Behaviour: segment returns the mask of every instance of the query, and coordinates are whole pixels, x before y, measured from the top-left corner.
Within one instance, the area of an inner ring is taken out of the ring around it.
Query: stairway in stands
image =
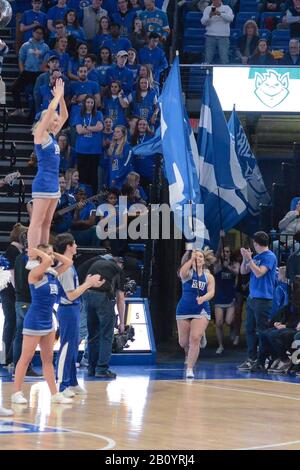
[[[9,113],[13,110],[12,97],[10,91],[11,85],[19,73],[18,66],[18,58],[14,49],[13,28],[0,29],[0,36],[7,44],[9,48],[9,53],[4,59],[4,64],[2,72],[2,76],[6,86],[6,105],[1,105],[0,112],[0,179],[9,173],[16,171],[20,172],[25,185],[25,203],[21,208],[20,216],[20,220],[24,225],[28,225],[28,218],[25,204],[30,198],[31,194],[31,184],[36,169],[27,166],[28,160],[33,148],[33,141],[31,133],[31,126],[24,117],[8,118],[8,127],[5,136],[5,140],[4,151],[2,150],[3,134],[1,125],[4,119],[5,107]],[[0,252],[5,249],[9,241],[9,233],[12,227],[18,220],[18,204],[19,182],[17,179],[10,189],[7,185],[3,188],[0,188]],[[10,155],[16,155],[15,164],[11,165]],[[12,151],[13,144],[15,148],[14,154]]]

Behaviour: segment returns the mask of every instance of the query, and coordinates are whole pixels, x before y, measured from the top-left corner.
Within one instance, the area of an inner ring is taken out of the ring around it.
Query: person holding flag
[[[211,318],[211,314],[209,302],[214,296],[215,290],[215,282],[214,278],[207,268],[215,262],[215,258],[212,251],[208,249],[201,250],[197,249],[192,251],[188,250],[183,256],[179,272],[182,283],[182,296],[178,303],[176,313],[179,341],[180,346],[185,350],[187,363],[186,378],[194,379],[194,367],[199,355],[200,347],[206,347],[206,341],[205,332]]]

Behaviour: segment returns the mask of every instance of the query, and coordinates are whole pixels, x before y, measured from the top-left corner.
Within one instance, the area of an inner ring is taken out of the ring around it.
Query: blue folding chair
[[[199,67],[195,67],[191,66],[189,73],[189,75],[188,92],[196,94],[201,95],[206,77],[206,70]]]
[[[256,10],[257,10],[257,4],[256,0],[240,0],[240,5],[239,12],[252,12]]]
[[[272,35],[271,31],[267,29],[259,29],[259,38],[261,39],[265,39],[270,43]]]
[[[191,46],[199,46],[203,47],[205,42],[205,29],[203,28],[187,28],[184,32],[183,50],[184,52],[188,52],[188,47]]]
[[[184,20],[184,25],[185,29],[190,28],[194,28],[200,27],[202,26],[201,22],[202,14],[201,12],[197,12],[191,11],[187,13]]]
[[[253,12],[241,12],[236,15],[235,24],[235,28],[238,29],[242,30],[243,26],[247,20],[252,20],[256,21],[258,14],[256,11],[251,11]]]
[[[277,48],[282,48],[287,51],[289,45],[290,37],[290,31],[288,30],[274,30],[272,34],[272,44],[271,42],[272,47]]]

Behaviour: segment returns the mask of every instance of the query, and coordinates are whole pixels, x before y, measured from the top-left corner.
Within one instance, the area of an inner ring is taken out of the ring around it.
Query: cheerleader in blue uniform
[[[216,351],[216,355],[220,355],[224,352],[223,339],[223,326],[225,322],[229,327],[233,324],[235,312],[236,284],[237,275],[238,275],[240,267],[239,263],[233,260],[231,254],[230,246],[224,246],[224,241],[225,233],[221,230],[220,237],[220,241],[218,250],[216,254],[217,258],[217,262],[214,267],[214,271],[216,284],[215,309],[214,307],[216,327],[216,333],[219,346]]]
[[[194,378],[194,373],[193,368],[198,358],[199,354],[200,346],[205,347],[206,343],[205,332],[211,318],[209,301],[213,298],[215,291],[215,283],[214,278],[206,268],[215,261],[212,251],[206,249],[202,250],[187,251],[183,257],[179,273],[182,283],[182,296],[177,306],[176,316],[180,346],[185,350],[187,366],[186,378]]]
[[[37,345],[40,345],[40,352],[43,369],[43,374],[52,395],[51,400],[54,403],[69,403],[73,402],[62,394],[57,392],[53,363],[53,349],[55,337],[55,330],[52,317],[54,304],[58,302],[58,298],[62,293],[62,289],[57,277],[73,265],[71,260],[62,255],[53,252],[52,246],[44,244],[29,250],[29,255],[38,259],[39,265],[30,271],[28,278],[32,302],[26,314],[23,325],[23,335],[22,352],[15,371],[14,392],[11,398],[12,403],[19,404],[27,404],[27,400],[24,396],[22,390],[22,386],[27,369],[34,355]],[[55,260],[59,261],[59,266],[53,270],[52,266]]]
[[[41,244],[47,244],[49,240],[51,222],[60,196],[59,183],[60,149],[55,138],[68,118],[68,114],[64,98],[64,82],[59,78],[53,90],[54,97],[46,110],[42,112],[40,119],[35,125],[33,129],[35,153],[37,157],[38,165],[38,171],[32,183],[32,191],[33,205],[28,234],[28,248],[34,248]],[[36,261],[31,258],[26,267],[29,269],[37,265]],[[59,114],[56,110],[59,104],[60,109]]]
[[[60,338],[60,349],[58,354],[57,367],[57,374],[59,390],[65,397],[70,398],[76,395],[86,395],[85,389],[79,386],[77,379],[76,366],[76,361],[78,353],[80,321],[80,297],[88,288],[99,288],[104,284],[105,280],[101,280],[100,275],[88,276],[85,282],[79,285],[78,277],[74,266],[70,266],[66,271],[59,275],[59,280],[65,294],[61,296],[57,316],[59,324]],[[62,233],[55,238],[55,248],[57,252],[63,255],[72,261],[77,251],[77,245],[72,235],[68,233]]]

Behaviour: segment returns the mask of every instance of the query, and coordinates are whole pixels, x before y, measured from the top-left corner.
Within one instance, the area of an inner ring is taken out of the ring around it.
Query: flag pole
[[[199,279],[198,268],[197,259],[195,259],[196,270],[197,284],[197,297],[200,297]]]
[[[185,152],[186,158],[187,167],[189,168],[188,175],[189,193],[190,197],[188,202],[190,210],[191,218],[191,227],[193,234],[195,233],[194,228],[195,230],[194,216],[193,218],[192,203],[193,205],[192,198],[192,184],[190,180],[190,166],[189,161],[187,157],[187,152]],[[178,68],[179,74],[180,97],[181,101],[182,116],[182,118],[184,114],[183,111],[182,94],[181,81],[180,72],[180,68]],[[177,49],[175,54],[177,58],[178,56],[178,63],[180,67],[179,56],[179,49],[178,51]],[[184,139],[186,142],[186,138],[184,134]]]
[[[217,189],[218,193],[218,208],[220,224],[220,230],[224,231],[223,225],[223,221],[221,205],[220,194],[220,190],[219,185]],[[224,250],[225,246],[224,245],[224,237],[222,237],[220,236],[222,248],[221,259],[223,265]]]

